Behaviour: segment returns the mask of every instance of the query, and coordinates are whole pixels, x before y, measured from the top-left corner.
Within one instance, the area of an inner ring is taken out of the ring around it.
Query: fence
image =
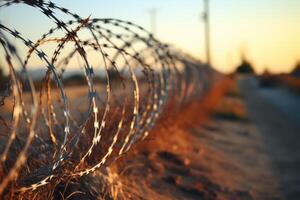
[[[214,70],[189,56],[159,41],[150,33],[141,27],[130,22],[111,18],[83,18],[65,8],[58,6],[54,3],[34,0],[7,0],[0,3],[1,10],[22,4],[32,7],[33,12],[42,12],[50,22],[57,24],[35,41],[25,38],[21,31],[0,23],[1,58],[5,63],[3,67],[8,72],[8,76],[2,75],[1,80],[0,129],[2,133],[0,140],[1,163],[0,184],[0,191],[4,196],[14,192],[24,192],[33,191],[42,187],[75,177],[79,177],[93,172],[106,166],[124,154],[137,142],[144,139],[165,110],[176,112],[182,105],[201,98],[218,75]],[[30,68],[31,62],[37,58],[44,68],[38,68],[38,73]],[[64,21],[62,16],[67,16],[73,18],[68,21]],[[14,40],[19,41],[19,45],[12,44]],[[20,49],[27,54],[22,56]]]

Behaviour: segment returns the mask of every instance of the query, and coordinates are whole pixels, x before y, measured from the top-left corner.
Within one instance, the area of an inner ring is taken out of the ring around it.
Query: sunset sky
[[[255,68],[258,72],[262,72],[266,68],[274,72],[287,72],[291,70],[296,61],[300,59],[300,0],[211,0],[211,16],[212,62],[215,68],[223,72],[231,72],[236,66],[240,62],[241,52],[244,51],[248,59],[254,64]],[[111,0],[112,1],[96,0],[83,1],[81,0],[63,1],[54,0],[52,1],[75,12],[82,16],[107,17],[113,17],[131,21],[150,29],[150,24],[149,9],[153,8],[157,8],[157,37],[161,40],[170,43],[183,50],[202,60],[205,60],[204,47],[204,29],[201,14],[203,10],[203,1],[199,0]],[[13,10],[8,10],[0,14],[1,21],[6,20],[11,24],[16,24],[26,32],[37,32],[38,30],[27,25],[22,28],[22,17],[27,16],[30,21],[31,15],[21,8],[17,7]],[[43,25],[44,21],[35,18],[36,15],[32,15],[35,21]]]

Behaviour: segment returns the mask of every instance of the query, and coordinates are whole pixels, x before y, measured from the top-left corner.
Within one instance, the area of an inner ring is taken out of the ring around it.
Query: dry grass
[[[236,84],[233,84],[229,89],[226,94],[226,98],[223,99],[217,106],[214,113],[214,116],[225,120],[237,121],[246,122],[248,121],[247,116],[246,110],[243,104],[242,99],[243,98]]]
[[[244,118],[248,118],[241,98],[232,98],[231,92],[237,89],[232,79],[227,79],[216,85],[201,101],[193,102],[180,110],[175,114],[165,113],[145,141],[141,141],[127,154],[116,162],[112,166],[119,176],[121,182],[139,192],[133,199],[159,199],[164,200],[173,199],[212,199],[216,200],[231,199],[263,199],[279,195],[275,191],[276,181],[272,179],[265,154],[259,136],[257,136],[250,123],[244,123]],[[219,112],[225,106],[225,111],[231,113],[238,119],[209,118]],[[254,158],[259,160],[255,166],[249,164]]]
[[[299,77],[295,77],[290,75],[282,75],[284,76],[280,76],[279,78],[283,85],[288,88],[294,92],[298,94],[300,94],[300,79]]]
[[[119,176],[121,181],[139,192],[140,196],[132,199],[160,199],[164,200],[171,199],[197,199],[201,196],[207,199],[215,198],[214,184],[204,177],[192,169],[197,166],[191,166],[193,160],[190,154],[191,151],[201,155],[203,153],[201,149],[190,149],[197,144],[191,144],[192,136],[186,132],[191,126],[204,124],[210,119],[210,113],[214,111],[215,107],[226,93],[228,88],[232,86],[232,80],[226,79],[221,81],[200,101],[193,102],[174,114],[167,112],[161,117],[157,125],[150,133],[149,137],[144,141],[139,142],[131,151],[111,166],[121,174],[126,176]],[[199,183],[193,186],[193,182],[185,182],[192,176],[196,177]]]
[[[296,93],[296,94],[300,94],[300,78],[292,75],[283,74],[281,75],[261,75],[263,76],[259,77],[261,86],[271,87],[278,86],[282,86]]]

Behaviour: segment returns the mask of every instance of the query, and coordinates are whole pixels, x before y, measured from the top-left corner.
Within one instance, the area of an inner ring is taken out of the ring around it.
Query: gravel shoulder
[[[285,199],[300,199],[300,147],[299,143],[300,135],[300,124],[299,109],[300,102],[298,98],[281,89],[265,89],[259,88],[255,78],[247,77],[249,78],[242,78],[238,81],[240,89],[244,95],[248,113],[251,120],[257,128],[266,145],[267,151],[272,163],[272,168],[276,174],[280,181],[280,189]]]

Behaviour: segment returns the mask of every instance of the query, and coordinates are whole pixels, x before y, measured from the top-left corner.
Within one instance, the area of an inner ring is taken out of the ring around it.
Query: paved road
[[[259,131],[262,135],[265,141],[267,149],[271,158],[275,174],[279,177],[280,183],[280,189],[282,192],[284,199],[293,200],[300,200],[300,97],[295,95],[283,89],[277,88],[260,88],[257,83],[257,81],[253,78],[247,77],[249,78],[241,78],[238,82],[241,90],[245,98],[250,119],[256,124]]]

